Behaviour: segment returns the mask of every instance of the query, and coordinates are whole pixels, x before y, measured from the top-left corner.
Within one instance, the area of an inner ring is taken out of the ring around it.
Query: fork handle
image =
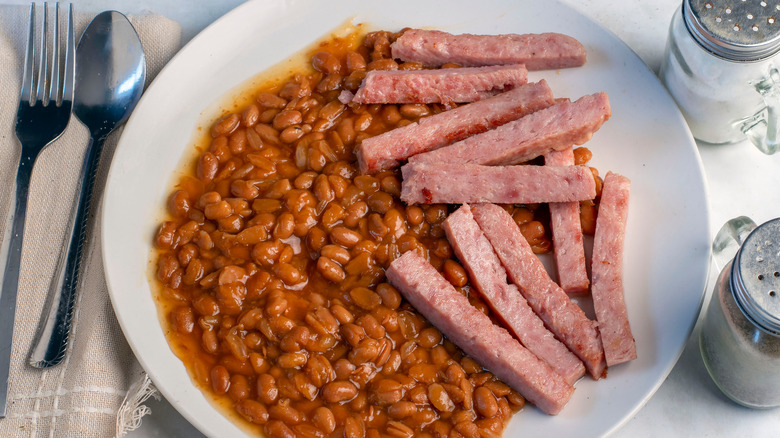
[[[2,287],[0,291],[0,418],[4,418],[6,414],[11,354],[12,352],[13,333],[23,242],[29,188],[35,156],[26,156],[23,152],[17,172],[11,207],[4,229],[4,233],[0,249],[0,264],[3,268],[1,280]]]
[[[83,252],[86,245],[86,236],[94,184],[105,135],[91,134],[84,158],[76,203],[75,215],[71,216],[69,231],[66,235],[55,273],[50,287],[42,318],[39,323],[36,339],[28,360],[30,365],[37,368],[46,368],[59,364],[65,357],[71,330],[74,306],[82,277],[81,264]]]

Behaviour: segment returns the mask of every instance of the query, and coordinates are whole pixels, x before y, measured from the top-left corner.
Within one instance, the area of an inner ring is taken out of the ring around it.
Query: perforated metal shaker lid
[[[757,228],[746,238],[735,259],[732,274],[732,286],[736,301],[745,315],[761,328],[780,337],[780,218],[762,224]]]
[[[695,40],[707,50],[723,58],[736,61],[753,61],[765,58],[777,53],[780,47],[780,1],[776,0],[683,0],[683,15],[686,26]]]

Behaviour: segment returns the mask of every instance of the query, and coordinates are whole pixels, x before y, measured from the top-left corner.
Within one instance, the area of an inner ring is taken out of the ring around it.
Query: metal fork
[[[75,43],[72,4],[68,8],[65,49],[63,55],[60,33],[60,3],[56,4],[55,12],[53,52],[49,58],[48,23],[48,4],[44,2],[39,48],[35,45],[35,3],[30,5],[30,17],[21,93],[15,128],[16,135],[21,144],[21,156],[16,176],[10,212],[5,225],[0,252],[0,266],[2,270],[0,297],[0,418],[4,418],[6,414],[13,329],[29,187],[34,163],[41,151],[63,133],[71,116],[74,88],[75,66]],[[36,50],[40,50],[39,58],[36,65]]]

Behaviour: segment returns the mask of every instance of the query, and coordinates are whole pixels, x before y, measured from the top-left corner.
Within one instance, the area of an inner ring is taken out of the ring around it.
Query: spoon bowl
[[[80,40],[76,52],[77,67],[76,76],[76,92],[74,104],[74,113],[91,131],[98,130],[107,134],[126,121],[141,96],[146,73],[145,55],[135,30],[124,15],[115,11],[107,11],[96,16],[85,31]]]
[[[84,31],[76,49],[76,61],[75,92],[73,110],[78,119],[88,128],[90,135],[84,158],[78,192],[75,202],[75,209],[52,282],[34,345],[28,361],[32,367],[44,368],[60,363],[65,356],[67,348],[76,293],[80,283],[82,250],[86,246],[85,242],[91,201],[95,179],[104,141],[113,130],[126,121],[143,93],[146,71],[145,55],[139,38],[134,28],[124,15],[115,11],[107,11],[97,15]]]

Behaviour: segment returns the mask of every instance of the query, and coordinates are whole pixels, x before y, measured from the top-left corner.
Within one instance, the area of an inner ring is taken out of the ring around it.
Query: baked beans
[[[369,33],[359,42],[356,36],[323,42],[311,58],[312,69],[255,92],[245,107],[221,116],[208,131],[209,140],[192,167],[192,174],[182,177],[166,202],[170,214],[154,238],[160,296],[170,330],[169,341],[201,387],[259,433],[274,437],[315,436],[364,437],[499,436],[512,413],[523,407],[525,400],[464,354],[409,305],[392,285],[385,282],[384,269],[405,251],[418,251],[476,306],[487,313],[489,309],[471,289],[465,269],[457,261],[440,225],[452,209],[446,205],[404,206],[399,199],[401,177],[398,170],[360,176],[354,155],[362,140],[444,110],[440,105],[345,105],[336,99],[343,89],[355,91],[368,70],[421,69],[417,63],[399,64],[390,57],[389,46],[400,34],[382,31]],[[550,251],[549,220],[545,205],[506,205],[536,253]],[[597,203],[581,202],[581,219],[584,232],[594,232]],[[576,165],[587,165],[592,153],[584,148],[576,148]],[[599,188],[601,180],[594,168],[593,174]]]

